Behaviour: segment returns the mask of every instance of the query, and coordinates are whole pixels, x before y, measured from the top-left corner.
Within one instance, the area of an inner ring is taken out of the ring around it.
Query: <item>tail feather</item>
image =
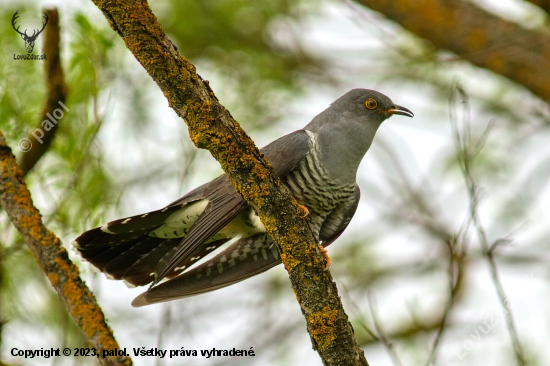
[[[151,228],[146,228],[141,230],[115,234],[104,232],[102,227],[96,228],[88,231],[75,239],[74,243],[77,250],[86,249],[91,249],[95,247],[102,247],[118,243],[122,241],[128,241],[148,234],[152,230],[160,226],[158,225]]]
[[[119,219],[110,222],[102,226],[101,229],[105,232],[111,234],[125,234],[135,232],[139,232],[147,229],[151,230],[152,228],[157,227],[165,223],[166,219],[171,215],[182,208],[190,204],[192,202],[186,202],[182,204],[172,206],[168,206],[162,209],[139,215],[132,216],[127,218]]]
[[[149,238],[157,244],[145,254],[141,255],[136,261],[129,266],[126,267],[122,278],[134,285],[139,286],[146,285],[154,280],[154,276],[155,268],[159,260],[165,255],[178,245],[181,240],[180,238],[174,239],[167,239],[167,240],[155,238]]]
[[[150,289],[136,298],[131,304],[136,307],[197,295],[228,286],[265,271],[281,263],[277,249],[268,234],[262,233],[236,241],[223,251],[208,261]]]
[[[106,265],[114,258],[131,248],[131,247],[143,239],[139,238],[133,238],[135,239],[120,242],[115,245],[111,244],[107,244],[103,246],[97,246],[81,248],[77,248],[81,256],[102,271]]]
[[[168,260],[175,250],[181,239],[177,240],[172,239],[169,243],[163,243],[153,249],[148,253],[140,258],[131,266],[126,270],[122,278],[134,285],[139,286],[148,284],[154,279],[159,262]],[[177,276],[196,263],[201,259],[218,248],[230,239],[221,239],[209,243],[198,248],[184,261],[165,277],[170,278]]]
[[[154,211],[144,214],[116,220],[110,222],[102,226],[85,232],[75,239],[74,243],[77,249],[88,248],[95,246],[103,246],[116,243],[145,235],[163,225],[168,217],[189,203],[179,205],[166,207],[160,210]]]
[[[86,260],[106,274],[115,279],[124,279],[135,285],[144,285],[150,282],[155,278],[151,274],[154,270],[157,263],[164,255],[180,243],[183,238],[159,238],[149,235],[155,230],[164,225],[171,216],[187,206],[192,207],[199,197],[168,206],[160,210],[112,221],[100,227],[95,228],[81,234],[73,243],[74,249]]]
[[[162,239],[147,237],[141,237],[138,242],[135,243],[125,251],[114,257],[106,264],[103,270],[117,279],[124,279],[133,284],[134,286],[139,284],[125,277],[127,272],[135,263],[157,247],[164,244]],[[146,274],[149,275],[150,271]]]
[[[145,285],[155,280],[157,268],[165,268],[166,264],[173,256],[188,230],[204,209],[206,202],[202,204],[200,198],[146,214],[113,221],[84,233],[75,240],[74,245],[81,256],[112,278],[122,280],[136,286]],[[209,254],[232,238],[228,237],[202,243],[167,275],[168,280],[151,289],[134,302],[135,307],[176,298],[191,296],[230,285],[264,271],[280,263],[277,249],[267,234],[263,233],[250,237],[239,239],[219,254],[203,264],[190,268],[201,259]]]
[[[166,239],[143,235],[127,240],[122,240],[118,242],[100,245],[82,246],[77,244],[77,249],[82,257],[113,279],[124,280],[135,286],[143,286],[153,281],[155,277],[155,271],[159,262],[167,260],[175,250],[183,238]],[[196,250],[178,267],[166,277],[170,278],[176,276],[225,243],[230,239],[220,239],[201,246]]]

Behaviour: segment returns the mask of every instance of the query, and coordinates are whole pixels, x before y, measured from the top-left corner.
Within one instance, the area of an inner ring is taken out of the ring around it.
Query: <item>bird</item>
[[[281,263],[277,246],[267,232],[257,213],[236,191],[227,176],[223,174],[191,191],[179,199],[159,210],[112,221],[83,233],[73,241],[73,247],[81,257],[112,279],[123,280],[130,286],[152,285],[132,301],[132,306],[137,307],[198,295],[234,284],[263,272]],[[358,207],[360,191],[355,179],[359,165],[372,143],[379,126],[392,115],[415,116],[410,110],[396,104],[387,96],[374,90],[357,88],[351,90],[336,100],[303,128],[277,139],[260,150],[306,214],[314,237],[330,263],[324,248],[334,242],[347,227]]]

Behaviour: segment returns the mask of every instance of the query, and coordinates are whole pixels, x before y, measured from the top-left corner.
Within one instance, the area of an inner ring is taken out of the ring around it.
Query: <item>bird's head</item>
[[[408,109],[398,105],[385,95],[374,90],[366,89],[353,89],[332,103],[330,108],[353,118],[366,118],[366,120],[380,123],[395,114],[411,117],[415,115]]]
[[[324,166],[329,175],[335,179],[339,179],[343,181],[353,181],[360,162],[371,145],[377,130],[383,121],[395,114],[413,117],[413,113],[408,109],[398,105],[385,95],[376,91],[367,89],[353,89],[332,103],[330,107],[315,117],[304,129],[314,134],[319,149],[324,160]]]

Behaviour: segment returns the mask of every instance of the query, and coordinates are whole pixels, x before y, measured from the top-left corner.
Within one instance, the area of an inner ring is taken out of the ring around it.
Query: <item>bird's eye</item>
[[[375,109],[377,106],[377,101],[375,99],[371,98],[370,98],[365,101],[365,106],[369,109]]]

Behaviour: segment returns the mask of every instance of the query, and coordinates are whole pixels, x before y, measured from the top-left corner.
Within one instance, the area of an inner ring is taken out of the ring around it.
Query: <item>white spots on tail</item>
[[[249,219],[251,223],[258,232],[266,232],[266,228],[265,227],[261,221],[259,216],[257,214],[252,208],[250,211]]]
[[[271,248],[272,254],[275,259],[278,259],[279,253],[279,252],[275,245],[274,244]]]
[[[80,250],[79,252],[80,247],[77,241],[76,240],[71,242],[71,250],[75,253],[80,255]]]
[[[107,223],[100,227],[100,230],[105,233],[111,234],[115,234],[115,233],[109,230],[108,227],[109,223]]]

